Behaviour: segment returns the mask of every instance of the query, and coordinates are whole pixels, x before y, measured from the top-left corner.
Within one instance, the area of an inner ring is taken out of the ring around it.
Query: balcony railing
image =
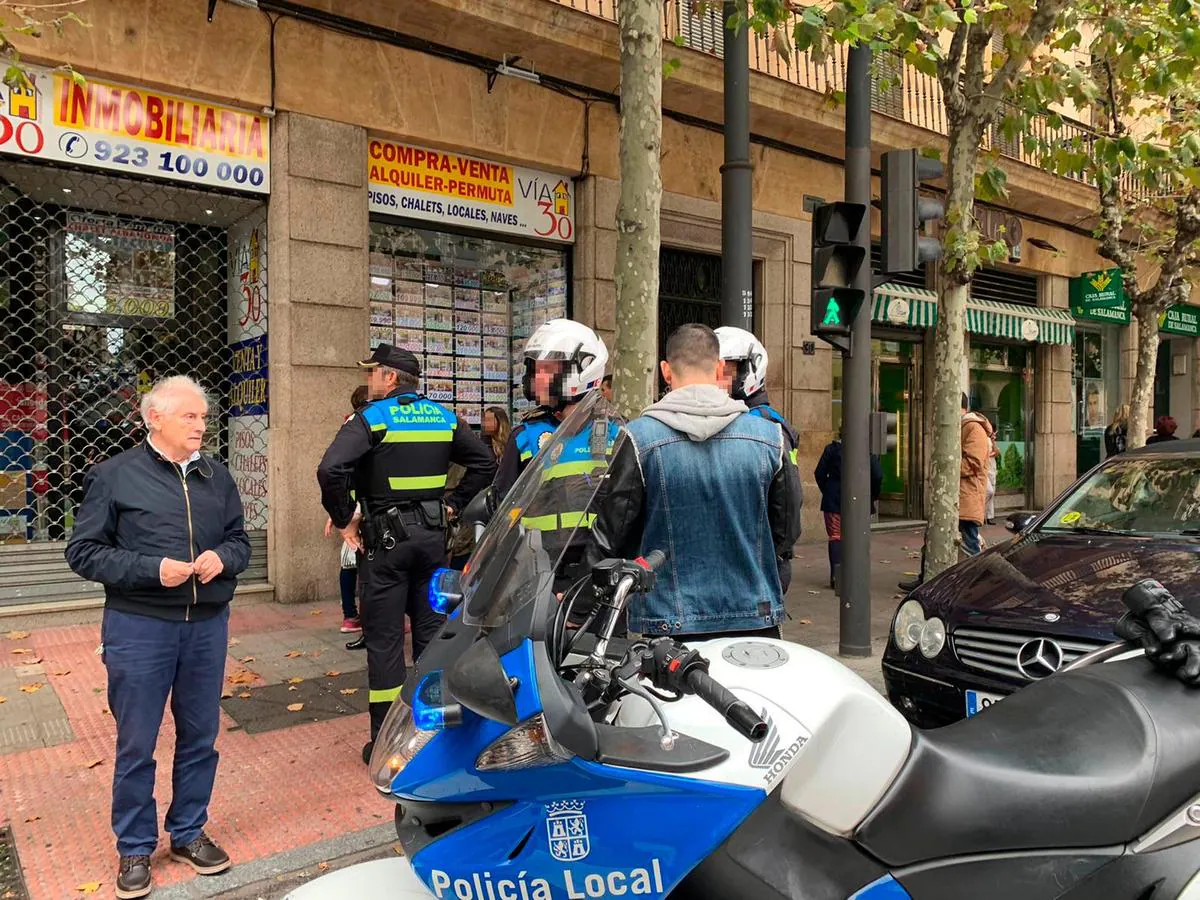
[[[923,73],[898,58],[878,66],[872,93],[872,107],[876,113],[898,119],[922,129],[944,136],[948,133],[947,116],[940,81]],[[838,45],[824,62],[817,62],[811,54],[791,54],[787,60],[777,52],[769,39],[751,35],[750,65],[753,70],[824,95],[845,90],[848,55],[845,45]],[[680,42],[682,46],[720,58],[723,50],[722,16],[719,8],[710,8],[701,16],[695,16],[688,0],[666,0],[663,5],[663,32],[666,39]],[[996,124],[985,139],[985,147],[997,149],[1002,156],[1040,168],[1040,149],[1048,139],[1063,140],[1078,138],[1087,143],[1090,130],[1083,124],[1064,118],[1056,128],[1049,116],[1040,116],[1030,122],[1027,135],[1034,138],[1028,145],[1023,134],[1009,141]],[[616,21],[616,0],[552,0],[560,4],[611,21]],[[1085,175],[1073,174],[1065,176],[1077,182],[1094,186],[1094,180]],[[1125,186],[1130,193],[1143,194],[1130,180]]]

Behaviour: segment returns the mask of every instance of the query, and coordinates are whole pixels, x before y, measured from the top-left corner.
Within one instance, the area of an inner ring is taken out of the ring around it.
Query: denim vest
[[[779,425],[745,413],[715,435],[700,443],[646,415],[629,423],[627,430],[637,453],[645,485],[642,555],[660,549],[667,555],[652,593],[630,599],[629,629],[647,635],[760,629],[779,624],[785,614],[768,511],[768,493],[773,477],[782,464],[783,440]]]

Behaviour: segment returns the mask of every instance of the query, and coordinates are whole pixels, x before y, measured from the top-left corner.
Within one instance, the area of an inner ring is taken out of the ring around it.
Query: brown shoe
[[[152,886],[149,855],[120,857],[118,874],[116,882],[116,897],[120,900],[138,900],[151,894]]]
[[[231,868],[231,858],[203,832],[198,837],[185,847],[171,846],[169,855],[176,860],[190,865],[200,875],[216,875]]]

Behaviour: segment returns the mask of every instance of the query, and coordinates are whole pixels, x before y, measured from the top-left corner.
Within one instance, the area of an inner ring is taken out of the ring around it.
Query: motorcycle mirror
[[[496,508],[493,488],[489,486],[478,493],[474,497],[461,512],[459,518],[460,522],[467,525],[479,525],[486,526],[492,517]]]
[[[512,727],[518,724],[516,704],[512,686],[498,654],[487,638],[478,640],[460,656],[456,663],[445,673],[446,686],[454,700],[464,707],[487,719]]]

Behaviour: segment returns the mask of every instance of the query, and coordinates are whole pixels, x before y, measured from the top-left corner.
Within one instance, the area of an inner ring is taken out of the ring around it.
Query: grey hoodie
[[[644,411],[644,415],[655,419],[698,442],[706,440],[724,429],[748,409],[744,402],[732,399],[723,389],[715,385],[697,384],[674,390]]]

